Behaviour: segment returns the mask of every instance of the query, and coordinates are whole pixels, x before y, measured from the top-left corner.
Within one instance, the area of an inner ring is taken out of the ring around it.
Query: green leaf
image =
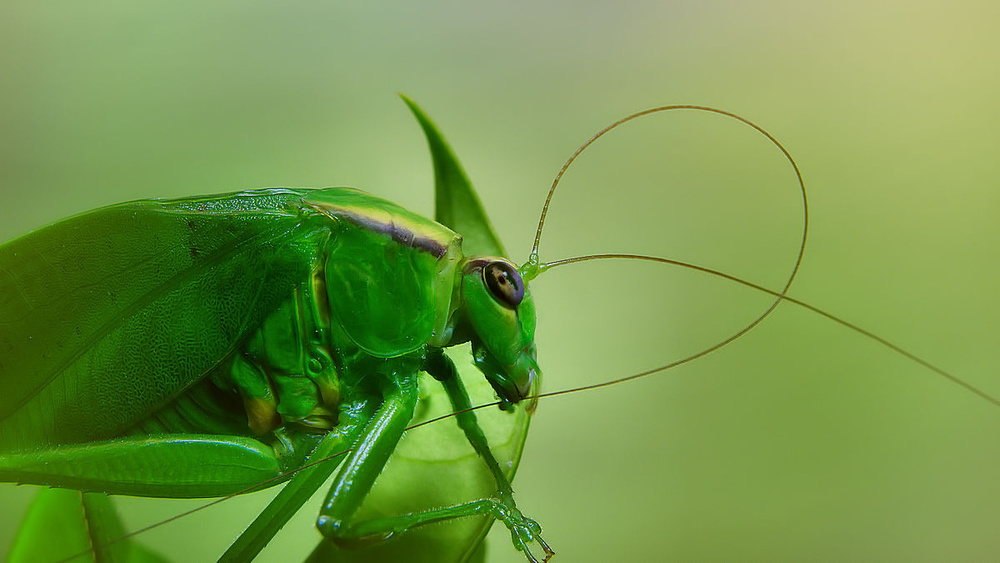
[[[23,562],[56,561],[73,557],[73,561],[153,563],[166,560],[129,539],[109,543],[125,535],[124,529],[109,497],[99,493],[90,493],[61,489],[41,489],[26,514],[8,557],[8,562]]]
[[[434,165],[435,175],[435,220],[463,236],[463,249],[466,256],[477,255],[507,256],[502,244],[491,224],[474,189],[450,147],[429,117],[408,97],[401,95],[402,99],[411,109],[426,134]]]

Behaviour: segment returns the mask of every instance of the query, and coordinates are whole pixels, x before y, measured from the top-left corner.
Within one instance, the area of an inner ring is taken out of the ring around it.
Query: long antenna
[[[788,282],[788,286],[794,278],[802,258],[808,231],[808,207],[804,183],[800,172],[793,158],[780,142],[764,129],[749,120],[731,112],[710,107],[694,105],[668,105],[648,109],[634,113],[618,120],[595,133],[568,158],[555,177],[544,201],[532,247],[522,275],[529,281],[541,273],[544,269],[539,270],[538,250],[545,219],[556,189],[566,171],[581,153],[602,136],[621,125],[634,119],[655,113],[676,110],[690,110],[714,113],[734,119],[751,127],[763,135],[782,152],[793,168],[800,186],[803,205],[803,230],[799,256]]]
[[[746,334],[771,314],[780,302],[786,301],[805,308],[873,340],[987,401],[1000,407],[1000,399],[969,383],[890,341],[833,314],[787,295],[797,273],[804,255],[809,223],[806,189],[800,170],[789,152],[768,132],[754,123],[738,115],[711,107],[688,105],[672,105],[648,109],[625,117],[600,130],[574,152],[559,171],[550,188],[542,209],[533,245],[528,262],[522,268],[522,275],[528,281],[553,267],[593,260],[620,259],[647,261],[678,266],[723,278],[774,296],[776,300],[758,317],[730,336],[696,353],[675,361],[630,375],[591,385],[540,394],[529,399],[548,397],[601,388],[645,377],[695,360],[723,347]],[[652,113],[680,109],[706,111],[735,119],[751,127],[763,135],[781,151],[793,169],[799,184],[802,202],[803,224],[798,254],[794,266],[781,291],[775,291],[717,270],[681,261],[652,256],[623,253],[588,255],[562,259],[543,264],[538,261],[538,247],[546,215],[556,188],[567,169],[580,154],[596,140],[621,124]]]
[[[804,256],[807,238],[809,219],[806,189],[800,170],[791,155],[778,140],[758,125],[733,113],[709,107],[688,105],[672,105],[648,109],[630,115],[615,122],[596,133],[571,155],[559,171],[550,188],[543,206],[529,259],[521,269],[521,274],[527,281],[556,266],[598,259],[629,259],[650,261],[683,266],[719,276],[762,290],[776,297],[765,311],[741,329],[719,342],[685,358],[638,373],[600,384],[557,393],[540,395],[548,396],[586,389],[601,387],[640,378],[684,364],[722,348],[750,331],[772,313],[785,297],[796,276]],[[794,171],[799,185],[802,204],[802,229],[800,242],[794,265],[780,293],[772,291],[717,271],[668,259],[630,254],[613,254],[582,256],[541,264],[538,259],[538,248],[545,219],[556,188],[566,170],[582,152],[600,137],[620,125],[637,118],[654,113],[681,109],[703,111],[718,114],[735,119],[751,127],[763,135],[782,152]],[[989,397],[959,380],[962,385],[982,396]],[[850,326],[831,315],[825,315]],[[953,380],[958,379],[945,375]]]

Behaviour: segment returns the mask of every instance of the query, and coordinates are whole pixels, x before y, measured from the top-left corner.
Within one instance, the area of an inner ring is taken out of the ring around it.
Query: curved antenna
[[[524,268],[527,274],[526,281],[553,267],[593,260],[618,259],[639,260],[678,266],[719,277],[774,296],[775,300],[764,312],[737,332],[711,346],[696,353],[675,361],[630,375],[599,383],[535,395],[525,399],[550,397],[601,388],[645,377],[692,361],[718,350],[749,332],[773,312],[779,303],[786,301],[802,307],[833,321],[886,347],[996,406],[1000,406],[1000,399],[952,374],[894,343],[859,326],[817,307],[787,295],[803,259],[808,231],[808,204],[805,185],[799,169],[793,158],[780,142],[765,130],[754,123],[733,113],[709,107],[688,105],[673,105],[649,109],[625,117],[599,131],[573,153],[560,170],[551,186],[543,206],[530,257]],[[687,109],[715,113],[735,119],[751,127],[763,135],[780,150],[792,167],[798,180],[802,200],[803,222],[802,234],[798,253],[794,266],[781,291],[775,291],[720,271],[677,260],[637,254],[601,254],[572,257],[543,264],[539,263],[537,253],[543,225],[556,187],[571,163],[592,143],[617,126],[636,118],[653,113],[677,109]]]
[[[764,136],[781,151],[792,167],[800,185],[803,205],[803,229],[801,246],[798,259],[789,280],[789,285],[794,277],[801,261],[808,232],[808,207],[805,187],[799,168],[790,154],[776,138],[755,123],[734,113],[712,107],[682,104],[656,107],[637,112],[620,119],[600,130],[591,137],[570,156],[561,168],[554,179],[543,204],[531,251],[521,273],[527,282],[533,279],[546,269],[538,260],[538,249],[546,216],[556,189],[566,171],[581,153],[602,136],[621,125],[638,118],[655,113],[676,110],[688,110],[709,112],[731,118],[751,127]]]
[[[743,328],[715,344],[685,358],[635,374],[595,385],[538,395],[538,397],[550,396],[603,387],[640,378],[690,362],[718,350],[749,332],[773,312],[782,300],[789,299],[786,295],[794,280],[803,259],[807,240],[809,219],[806,189],[801,173],[792,156],[776,138],[755,123],[733,113],[709,107],[688,105],[670,105],[644,110],[625,117],[602,129],[575,151],[559,171],[549,191],[543,206],[531,253],[521,272],[526,281],[553,267],[597,259],[636,259],[683,266],[722,277],[759,289],[776,297],[767,309]],[[543,264],[539,263],[537,252],[544,221],[555,190],[562,176],[575,159],[596,140],[619,125],[652,113],[679,109],[685,109],[715,113],[735,119],[751,127],[763,135],[780,150],[793,169],[799,185],[802,204],[802,229],[800,242],[794,265],[780,292],[775,292],[718,271],[669,259],[631,254],[614,254],[592,255],[565,259]],[[958,379],[945,373],[946,377],[995,402],[995,400]],[[854,327],[833,316],[820,312],[839,322]],[[879,341],[898,349],[882,339],[875,337]],[[861,333],[870,334],[857,328]]]

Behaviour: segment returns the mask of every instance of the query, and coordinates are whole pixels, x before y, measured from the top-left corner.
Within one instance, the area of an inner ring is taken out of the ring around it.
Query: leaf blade
[[[435,176],[435,220],[463,236],[463,247],[466,255],[485,255],[508,256],[482,205],[476,192],[452,150],[432,121],[412,99],[400,94],[419,122],[426,136],[434,164]]]
[[[25,515],[8,557],[8,561],[12,563],[61,560],[73,557],[73,561],[151,563],[158,563],[166,560],[162,557],[128,539],[111,542],[125,535],[123,526],[110,498],[106,495],[98,493],[82,493],[70,489],[41,489]],[[94,546],[105,546],[99,548],[94,552]]]

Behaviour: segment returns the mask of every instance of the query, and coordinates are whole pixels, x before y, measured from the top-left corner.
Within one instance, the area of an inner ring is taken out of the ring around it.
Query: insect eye
[[[491,293],[498,302],[513,309],[518,307],[524,296],[524,284],[516,269],[509,263],[502,261],[495,261],[486,265],[483,269],[484,280]]]

